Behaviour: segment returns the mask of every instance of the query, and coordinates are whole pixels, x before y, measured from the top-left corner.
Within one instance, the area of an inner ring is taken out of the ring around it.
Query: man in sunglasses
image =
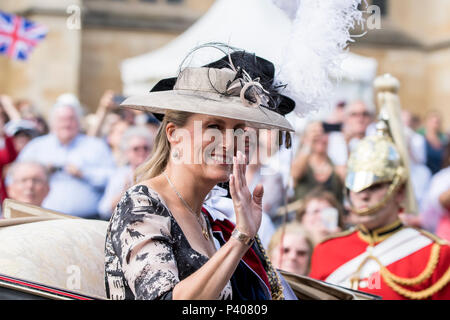
[[[342,125],[341,131],[334,131],[329,133],[328,155],[336,167],[337,171],[344,180],[345,177],[345,169],[349,154],[359,140],[365,137],[367,129],[373,120],[373,116],[367,105],[361,101],[354,101],[345,107],[343,124]]]

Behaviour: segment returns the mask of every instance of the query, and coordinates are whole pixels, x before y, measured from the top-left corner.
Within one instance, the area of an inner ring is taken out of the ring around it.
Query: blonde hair
[[[135,184],[154,177],[162,173],[166,167],[171,153],[171,148],[166,133],[166,128],[168,123],[172,123],[179,127],[184,127],[192,113],[180,111],[167,110],[156,135],[153,150],[150,158],[138,167],[136,168],[133,180]]]
[[[303,236],[307,243],[309,248],[309,256],[310,258],[314,247],[313,242],[307,230],[303,226],[302,224],[296,221],[292,222],[288,223],[279,227],[272,236],[268,246],[268,252],[271,258],[273,250],[282,242],[282,239],[285,234],[294,234],[298,235]]]

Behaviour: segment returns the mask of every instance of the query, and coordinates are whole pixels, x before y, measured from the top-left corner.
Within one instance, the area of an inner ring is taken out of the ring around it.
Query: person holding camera
[[[345,229],[345,221],[344,210],[342,206],[331,192],[327,191],[319,187],[314,189],[305,196],[303,203],[297,214],[296,219],[308,232],[314,245],[319,243],[330,236]]]
[[[334,165],[328,156],[327,152],[328,146],[328,136],[323,129],[323,125],[319,122],[312,122],[307,126],[301,142],[299,150],[292,163],[291,168],[291,174],[294,184],[294,200],[303,199],[309,191],[319,186],[333,193],[340,203],[343,199],[342,189],[343,191],[343,184],[339,175]]]

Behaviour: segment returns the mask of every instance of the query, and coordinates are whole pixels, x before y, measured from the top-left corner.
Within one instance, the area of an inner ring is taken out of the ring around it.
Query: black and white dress
[[[137,185],[128,189],[118,204],[111,218],[107,232],[105,248],[105,283],[107,297],[111,299],[171,299],[174,286],[181,281],[199,269],[209,258],[193,249],[165,203],[155,191],[143,185]],[[223,299],[232,299],[232,288],[229,281],[218,298]]]

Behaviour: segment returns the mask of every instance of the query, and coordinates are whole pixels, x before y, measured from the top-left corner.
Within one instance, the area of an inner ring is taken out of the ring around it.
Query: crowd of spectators
[[[50,110],[47,120],[31,103],[23,101],[14,102],[11,98],[5,95],[0,96],[0,129],[1,134],[0,157],[2,176],[1,196],[3,201],[6,197],[70,215],[91,219],[101,219],[108,220],[123,191],[132,184],[134,170],[150,154],[152,147],[156,120],[145,115],[144,120],[141,113],[118,108],[120,102],[112,91],[107,91],[102,97],[95,113],[85,114],[87,109],[74,94],[63,94],[58,97]]]
[[[118,107],[123,97],[109,90],[101,98],[94,113],[84,114],[88,109],[72,94],[63,94],[57,98],[47,117],[28,100],[14,101],[8,96],[0,94],[0,167],[2,174],[0,193],[1,199],[9,198],[79,217],[108,220],[125,190],[133,185],[133,176],[136,169],[151,154],[159,123],[153,115]],[[313,247],[328,237],[351,226],[346,207],[344,184],[348,155],[361,138],[374,131],[375,115],[363,101],[339,102],[326,120],[310,121],[302,131],[296,133],[293,148],[272,152],[271,159],[278,157],[277,168],[272,161],[265,162],[258,158],[251,160],[246,173],[248,184],[251,190],[259,183],[264,184],[265,194],[263,200],[264,228],[260,230],[260,235],[275,266],[293,272],[307,275]],[[423,120],[408,111],[403,111],[404,132],[410,157],[410,176],[420,210],[418,214],[403,212],[400,216],[405,223],[424,228],[450,241],[450,152],[449,137],[442,127],[440,114],[436,111],[429,112]],[[259,137],[258,148],[266,149],[270,144],[266,137]]]
[[[269,245],[269,252],[274,264],[288,271],[296,269],[299,274],[308,275],[307,271],[301,274],[300,270],[307,270],[309,261],[309,257],[303,257],[303,253],[312,253],[305,244],[310,243],[313,247],[328,237],[354,226],[348,213],[344,186],[348,156],[351,151],[363,137],[375,133],[376,116],[368,105],[361,101],[353,101],[348,103],[342,102],[337,104],[329,117],[322,121],[312,120],[307,122],[302,131],[296,133],[297,141],[292,153],[290,170],[281,189],[278,193],[287,195],[287,201],[276,209],[277,213],[271,215],[276,230]],[[421,121],[419,117],[405,110],[402,115],[405,140],[409,154],[410,176],[418,209],[416,213],[400,212],[398,217],[406,224],[425,229],[445,239],[450,241],[450,157],[449,132],[445,132],[442,127],[442,116],[436,111],[429,112]],[[292,241],[292,229],[297,230],[297,241]],[[288,156],[280,155],[281,163],[287,163]],[[274,185],[263,185],[273,191]],[[287,152],[281,149],[280,153]]]

